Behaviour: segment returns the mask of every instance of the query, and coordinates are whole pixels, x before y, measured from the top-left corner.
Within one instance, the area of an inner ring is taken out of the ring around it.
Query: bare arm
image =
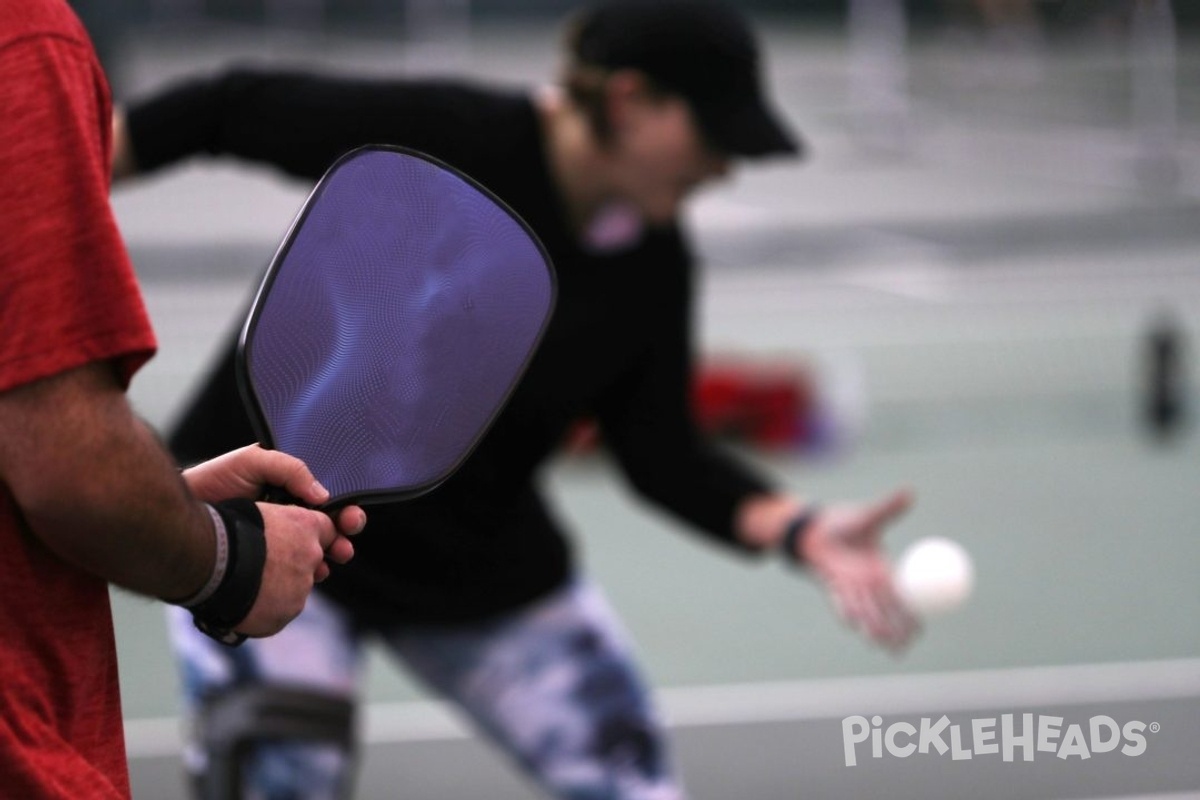
[[[191,499],[175,467],[150,430],[133,413],[108,363],[94,363],[0,393],[0,472],[31,530],[61,558],[133,591],[157,597],[184,597],[204,584],[214,566],[213,525],[203,505]]]
[[[56,555],[112,582],[144,595],[178,599],[192,594],[208,581],[214,565],[214,531],[208,511],[190,492],[151,430],[134,415],[108,364],[94,363],[0,393],[0,479],[8,488],[31,531]],[[349,558],[352,550],[326,515],[303,508],[261,505],[267,532],[267,561],[258,598],[238,630],[249,635],[273,634],[300,612],[315,580],[323,576],[325,550],[337,560]],[[265,476],[253,453],[234,458],[231,464],[198,468],[192,480],[207,492],[220,493],[231,470],[240,467],[246,492]],[[327,497],[299,462],[285,458],[271,462],[289,473],[288,486],[306,500],[319,502]],[[338,519],[345,532],[355,532],[362,524],[361,510],[346,509]]]

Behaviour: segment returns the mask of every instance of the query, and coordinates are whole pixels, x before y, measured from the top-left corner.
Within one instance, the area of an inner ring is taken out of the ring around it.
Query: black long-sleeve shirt
[[[196,154],[226,155],[274,165],[293,175],[314,180],[341,154],[363,144],[396,144],[427,152],[471,175],[509,204],[539,235],[554,262],[558,278],[558,305],[540,348],[503,413],[462,469],[434,492],[413,501],[370,507],[368,529],[356,539],[357,558],[336,572],[321,588],[356,611],[363,622],[442,622],[482,618],[528,602],[559,586],[571,572],[569,546],[535,487],[536,472],[575,421],[586,415],[598,419],[604,440],[635,490],[719,540],[737,546],[733,530],[735,509],[749,494],[768,491],[767,484],[704,440],[693,426],[689,407],[692,258],[677,226],[649,230],[638,244],[620,252],[597,254],[582,248],[566,224],[564,205],[548,169],[546,144],[535,107],[526,94],[445,81],[360,80],[296,73],[240,71],[184,83],[129,110],[129,129],[139,166],[147,171]],[[181,459],[205,458],[254,439],[235,392],[231,356],[193,403],[173,441]]]

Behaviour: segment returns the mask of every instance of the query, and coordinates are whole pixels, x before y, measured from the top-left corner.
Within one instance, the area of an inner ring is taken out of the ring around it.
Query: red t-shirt
[[[24,0],[0,5],[0,392],[98,360],[113,360],[126,383],[155,350],[155,340],[108,202],[111,101],[106,83],[83,28],[63,0]],[[0,487],[0,796],[23,799],[128,798],[130,793],[121,719],[115,648],[106,582],[58,559],[29,532],[4,485]]]

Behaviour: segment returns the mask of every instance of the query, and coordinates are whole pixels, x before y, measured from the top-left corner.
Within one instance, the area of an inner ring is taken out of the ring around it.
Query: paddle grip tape
[[[801,540],[817,516],[820,512],[820,506],[813,504],[807,507],[789,522],[779,543],[779,548],[787,560],[794,564],[799,565],[803,564],[804,560],[801,554]]]
[[[196,628],[214,639],[228,645],[239,645],[246,638],[233,630],[235,625],[243,621],[253,606],[259,592],[266,560],[266,544],[263,519],[254,501],[239,498],[211,504],[217,537],[217,562],[212,578],[200,592],[180,604],[191,611]]]

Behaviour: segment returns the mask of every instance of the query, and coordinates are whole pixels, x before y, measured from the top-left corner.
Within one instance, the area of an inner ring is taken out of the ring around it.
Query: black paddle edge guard
[[[482,184],[464,172],[429,154],[410,148],[395,145],[367,144],[350,150],[337,158],[317,182],[296,216],[271,261],[256,293],[246,321],[241,330],[235,353],[236,377],[242,400],[259,443],[264,448],[275,449],[275,439],[250,377],[250,344],[266,299],[298,233],[327,186],[329,178],[346,163],[370,152],[390,152],[423,160],[462,181],[486,198],[518,224],[538,251],[546,268],[549,282],[549,302],[546,312],[524,360],[489,417],[455,463],[435,479],[414,487],[390,489],[333,496],[319,508],[330,512],[349,504],[366,505],[407,501],[431,492],[447,480],[468,460],[504,409],[538,351],[557,304],[558,282],[552,259],[541,240],[525,220],[503,200]],[[276,487],[269,487],[264,496],[268,501],[294,502],[294,498]]]

